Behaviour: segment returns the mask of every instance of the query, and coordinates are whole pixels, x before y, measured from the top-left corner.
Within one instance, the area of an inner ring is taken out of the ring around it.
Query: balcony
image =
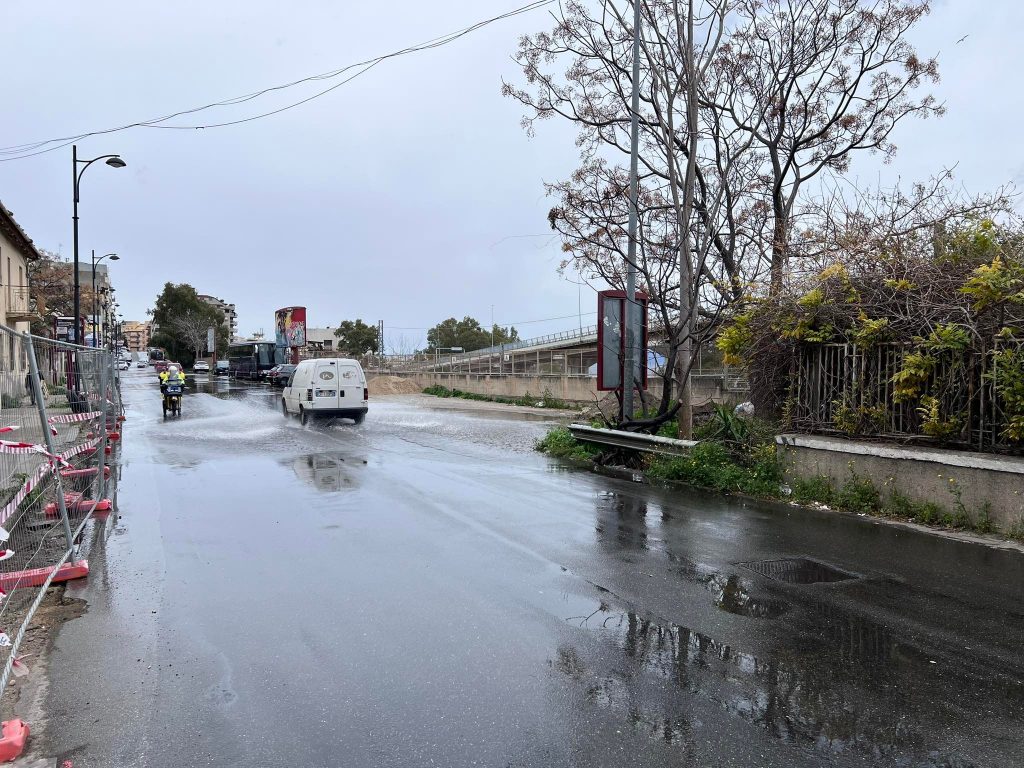
[[[8,324],[20,322],[28,322],[38,319],[35,303],[30,294],[30,287],[12,285],[2,288],[6,302],[6,320]]]

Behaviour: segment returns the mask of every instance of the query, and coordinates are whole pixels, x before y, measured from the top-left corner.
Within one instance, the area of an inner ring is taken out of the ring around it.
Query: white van
[[[345,417],[353,419],[358,425],[364,420],[368,409],[368,391],[365,375],[358,361],[344,358],[324,358],[300,361],[282,394],[282,409],[285,415],[297,414],[302,424],[306,424],[310,418],[321,416]]]

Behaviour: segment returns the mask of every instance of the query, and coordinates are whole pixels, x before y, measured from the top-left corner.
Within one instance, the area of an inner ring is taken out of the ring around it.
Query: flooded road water
[[[115,526],[95,552],[90,579],[68,591],[89,601],[88,613],[61,629],[51,664],[46,727],[34,731],[44,755],[82,766],[872,766],[983,767],[1024,765],[1023,556],[841,516],[656,489],[573,470],[531,450],[547,426],[537,421],[428,408],[401,398],[373,401],[366,423],[304,426],[281,416],[272,390],[213,381],[185,399],[183,418],[164,422],[152,377],[133,372],[123,383],[128,407]]]

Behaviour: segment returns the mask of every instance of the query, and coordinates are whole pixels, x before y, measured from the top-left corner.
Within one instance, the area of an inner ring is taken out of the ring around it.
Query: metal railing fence
[[[109,350],[87,348],[38,337],[0,325],[0,670],[0,697],[7,691],[10,678],[28,673],[28,664],[19,657],[19,648],[51,583],[81,576],[87,572],[87,529],[96,516],[110,511],[109,457],[117,443],[122,406],[114,356]]]
[[[1008,415],[997,386],[996,356],[1003,350],[1024,350],[1024,339],[999,339],[989,351],[940,351],[920,388],[922,396],[898,399],[894,377],[904,366],[906,356],[915,350],[910,344],[886,343],[866,348],[853,344],[809,344],[801,350],[794,376],[789,412],[790,427],[797,431],[936,443],[978,451],[1021,452],[1024,446],[1007,438]]]

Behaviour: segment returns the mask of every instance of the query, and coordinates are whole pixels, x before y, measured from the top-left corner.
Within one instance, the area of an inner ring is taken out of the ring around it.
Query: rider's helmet
[[[170,365],[167,369],[168,374],[171,376],[176,376],[179,371],[178,367],[175,365]]]

